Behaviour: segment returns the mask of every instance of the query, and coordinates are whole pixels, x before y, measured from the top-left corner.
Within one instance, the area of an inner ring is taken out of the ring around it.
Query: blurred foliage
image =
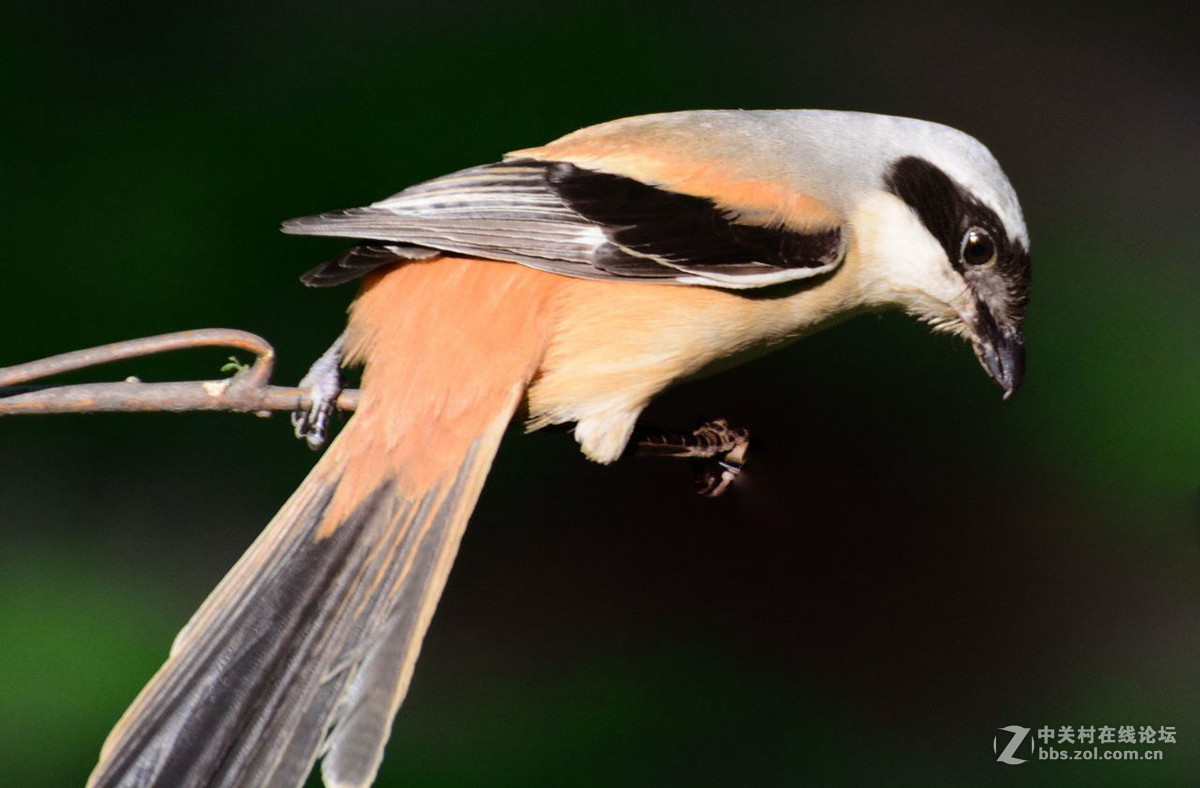
[[[746,483],[725,501],[692,500],[685,469],[641,461],[604,469],[584,462],[565,434],[515,436],[507,443],[463,549],[389,752],[379,785],[991,785],[1189,785],[1200,767],[1197,477],[1200,455],[1195,189],[1200,121],[1193,38],[1167,6],[1007,4],[764,3],[429,4],[354,1],[338,4],[17,4],[0,30],[0,215],[5,216],[2,365],[127,337],[214,324],[261,332],[280,349],[280,381],[294,380],[339,331],[350,290],[306,291],[295,278],[341,244],[277,235],[281,218],[372,201],[412,183],[613,117],[679,108],[824,106],[929,117],[977,134],[998,154],[1022,196],[1034,241],[1035,281],[1027,388],[1004,405],[965,347],[898,316],[857,320],[770,357],[667,395],[653,414],[664,424],[722,415],[752,428],[758,440]],[[9,419],[0,422],[0,772],[25,786],[81,785],[108,728],[160,662],[175,631],[303,475],[313,456],[289,438],[284,421],[203,414]],[[1180,733],[1162,763],[996,764],[990,745],[999,726],[1173,724]],[[112,376],[215,377],[227,353],[113,365]]]

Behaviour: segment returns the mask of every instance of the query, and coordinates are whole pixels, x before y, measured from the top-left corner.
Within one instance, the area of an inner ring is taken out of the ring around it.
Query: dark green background
[[[355,1],[338,3],[16,3],[0,22],[0,366],[135,335],[214,325],[258,331],[278,346],[281,382],[292,382],[339,330],[352,290],[306,291],[295,278],[341,245],[277,235],[280,219],[372,201],[421,180],[612,117],[679,108],[815,106],[903,114],[942,121],[974,133],[992,147],[1024,198],[1036,270],[1026,390],[1006,404],[963,345],[897,316],[858,320],[745,367],[673,392],[654,408],[660,424],[726,415],[760,437],[744,484],[719,502],[692,497],[686,468],[640,460],[608,469],[584,462],[566,434],[515,436],[504,447],[460,556],[390,747],[379,785],[1157,785],[1191,785],[1200,771],[1200,588],[1196,484],[1200,465],[1197,196],[1200,125],[1194,29],[1149,5],[765,3],[421,4]],[[107,730],[164,656],[172,635],[305,473],[314,456],[289,437],[286,419],[197,414],[27,417],[0,422],[0,783],[27,786],[81,785]],[[995,763],[991,746],[1001,725],[1175,725],[1179,736],[1162,763]],[[226,353],[114,365],[104,376],[215,377]]]

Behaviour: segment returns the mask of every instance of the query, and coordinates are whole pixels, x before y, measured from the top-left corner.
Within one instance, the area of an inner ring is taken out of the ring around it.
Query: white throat
[[[849,223],[855,235],[854,249],[858,257],[860,297],[866,307],[897,306],[921,320],[937,325],[956,321],[971,297],[966,282],[951,266],[942,247],[924,226],[914,211],[896,195],[883,191],[871,191],[857,206],[851,214]]]

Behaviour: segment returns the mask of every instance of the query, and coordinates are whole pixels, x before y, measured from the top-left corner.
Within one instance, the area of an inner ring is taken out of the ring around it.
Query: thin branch
[[[232,347],[253,352],[257,357],[255,366],[261,368],[258,377],[264,385],[269,378],[273,367],[274,350],[264,339],[248,332],[232,329],[198,329],[140,338],[52,356],[38,361],[0,369],[0,387],[10,386],[36,379],[126,359],[183,349],[214,346]]]
[[[244,331],[229,329],[201,329],[130,340],[54,356],[34,362],[0,369],[0,415],[106,412],[192,411],[196,410],[246,412],[266,416],[271,411],[304,409],[312,403],[308,389],[269,385],[276,355],[272,346],[262,338]],[[21,386],[30,381],[111,362],[171,351],[213,346],[234,348],[253,352],[257,357],[251,366],[226,379],[182,382],[146,383],[133,379],[120,382],[78,384],[62,386]],[[358,390],[346,390],[340,394],[336,404],[339,409],[348,411],[356,409],[359,398]]]

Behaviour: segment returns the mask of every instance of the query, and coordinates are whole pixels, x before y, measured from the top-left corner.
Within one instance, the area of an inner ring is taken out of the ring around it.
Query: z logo
[[[998,754],[997,761],[1010,765],[1017,765],[1025,762],[1025,759],[1014,757],[1015,753],[1030,731],[1029,728],[1013,725],[1000,728],[1001,731],[1009,732],[1013,735],[1002,752]],[[996,752],[998,748],[998,736],[993,738],[993,751]]]

